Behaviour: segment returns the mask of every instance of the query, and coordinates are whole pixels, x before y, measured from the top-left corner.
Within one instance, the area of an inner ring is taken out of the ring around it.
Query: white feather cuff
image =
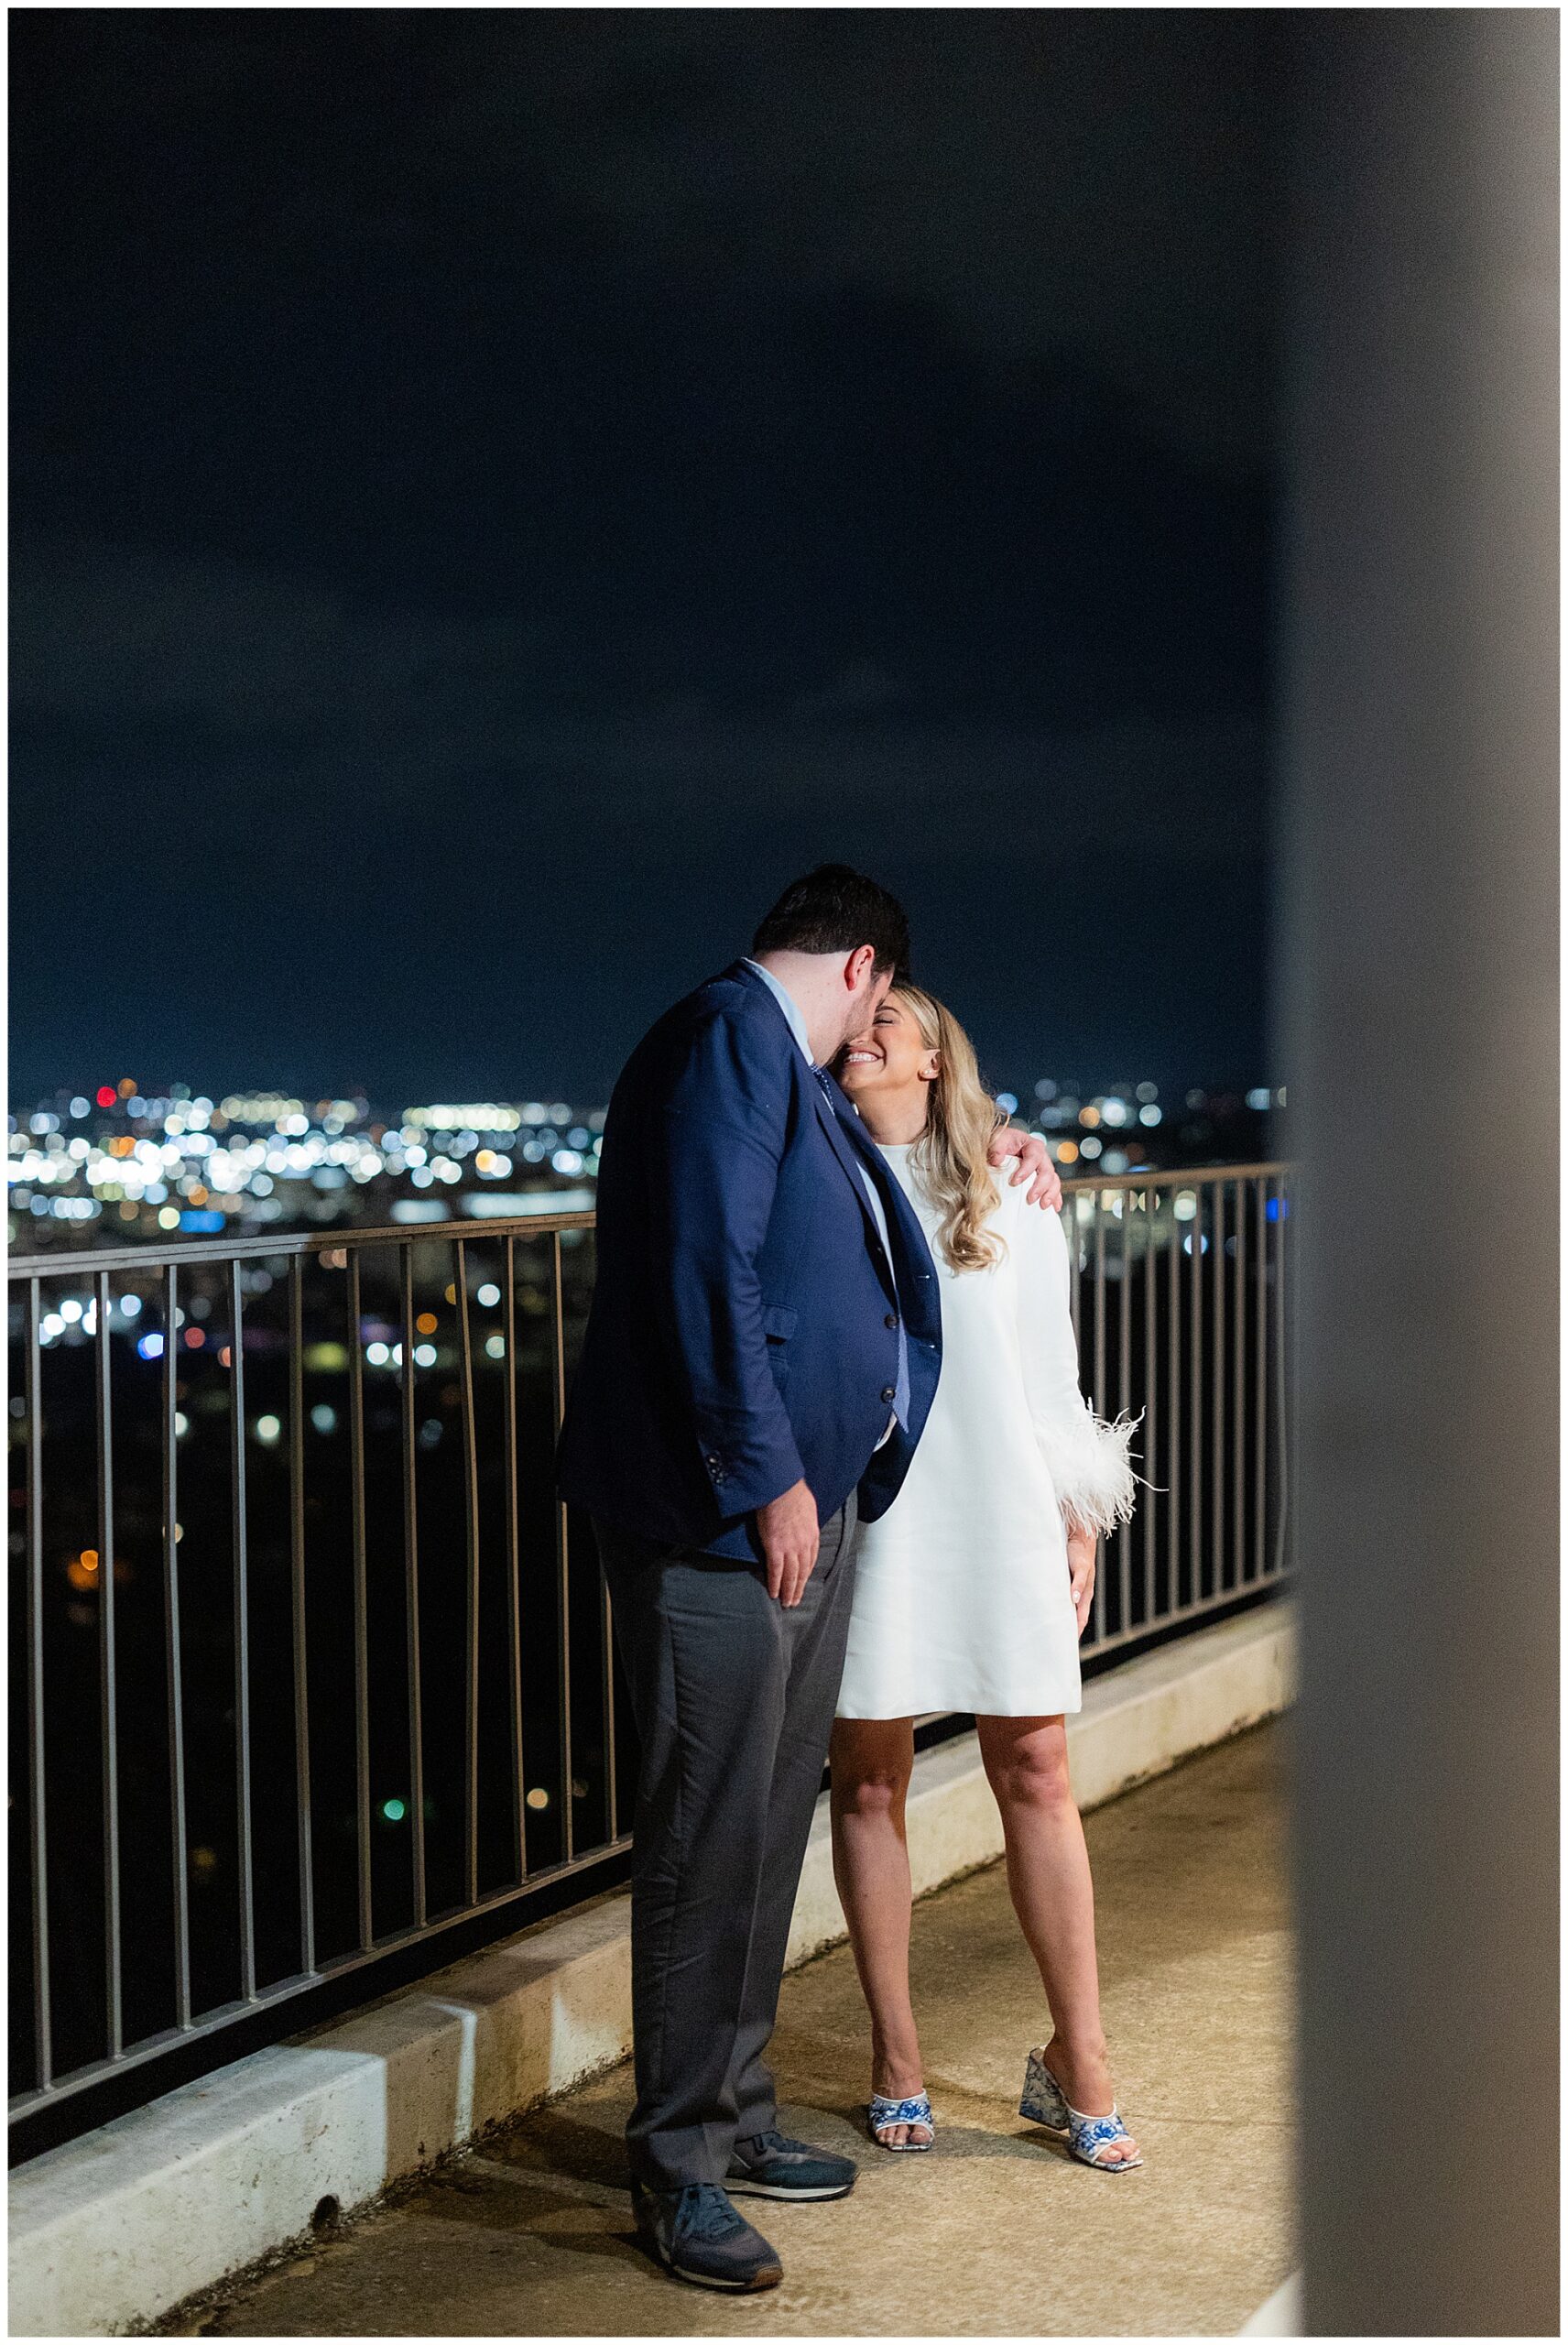
[[[1135,1512],[1137,1478],[1130,1461],[1130,1437],[1142,1419],[1123,1414],[1113,1423],[1098,1419],[1086,1400],[1078,1412],[1065,1422],[1059,1421],[1040,1428],[1040,1438],[1062,1513],[1070,1525],[1107,1534],[1120,1523],[1130,1522]]]

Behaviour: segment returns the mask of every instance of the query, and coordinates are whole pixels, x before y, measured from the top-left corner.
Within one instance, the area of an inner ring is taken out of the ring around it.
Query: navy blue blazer
[[[637,1046],[617,1082],[608,1110],[598,1180],[596,1282],[581,1358],[569,1396],[557,1461],[562,1497],[632,1533],[735,1558],[761,1558],[754,1511],[805,1478],[825,1522],[857,1487],[866,1520],[884,1512],[899,1489],[935,1392],[942,1360],[939,1283],[919,1221],[841,1089],[816,1079],[769,989],[739,962],[668,1011]],[[878,1449],[897,1381],[899,1307],[904,1311],[910,1391],[908,1421]],[[879,1187],[894,1260],[889,1267],[860,1173],[865,1163]]]

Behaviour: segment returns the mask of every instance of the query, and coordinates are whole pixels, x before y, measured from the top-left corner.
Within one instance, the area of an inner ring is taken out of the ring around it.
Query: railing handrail
[[[165,1268],[261,1258],[299,1256],[376,1244],[405,1244],[461,1235],[474,1240],[548,1235],[593,1227],[596,1216],[593,1207],[563,1212],[540,1211],[508,1216],[460,1217],[365,1228],[350,1225],[330,1230],[177,1241],[165,1245],[138,1243],[8,1257],[7,1281],[49,1276],[127,1271],[159,1271]],[[1117,1174],[1073,1176],[1062,1180],[1063,1196],[1108,1191],[1202,1185],[1225,1180],[1284,1175],[1294,1169],[1290,1160],[1271,1160],[1155,1171],[1132,1170]]]
[[[1062,1181],[1063,1195],[1120,1190],[1138,1190],[1151,1187],[1196,1186],[1236,1179],[1282,1176],[1296,1170],[1293,1160],[1261,1160],[1146,1172],[1134,1167],[1122,1173],[1070,1176]]]
[[[9,1258],[7,1280],[71,1273],[92,1273],[125,1270],[160,1271],[170,1267],[260,1258],[301,1256],[377,1244],[400,1244],[460,1237],[472,1241],[534,1235],[542,1237],[594,1226],[593,1208],[469,1219],[458,1218],[365,1228],[351,1225],[323,1232],[294,1232],[235,1238],[191,1239],[165,1246],[136,1244]]]

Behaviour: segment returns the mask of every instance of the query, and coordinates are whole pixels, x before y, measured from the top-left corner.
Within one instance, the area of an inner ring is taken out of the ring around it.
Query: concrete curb
[[[9,2181],[10,2334],[53,2338],[121,2334],[309,2233],[316,2210],[350,2211],[494,2123],[558,2094],[626,2056],[630,2045],[629,1898],[622,1893],[506,1940],[314,2034],[247,2057],[16,2168]],[[1079,1804],[1089,1807],[1285,1707],[1291,1693],[1292,1626],[1288,1606],[1275,1604],[1192,1634],[1093,1681],[1069,1733]],[[1000,1826],[972,1735],[920,1755],[909,1805],[909,1839],[918,1893],[999,1856]],[[824,1799],[819,1802],[791,1932],[791,1966],[843,1938]]]

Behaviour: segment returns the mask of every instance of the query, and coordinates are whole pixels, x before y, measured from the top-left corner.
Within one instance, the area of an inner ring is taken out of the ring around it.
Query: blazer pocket
[[[790,1308],[765,1304],[762,1314],[762,1323],[765,1336],[771,1339],[782,1342],[789,1339],[795,1332],[798,1323],[798,1313]]]

